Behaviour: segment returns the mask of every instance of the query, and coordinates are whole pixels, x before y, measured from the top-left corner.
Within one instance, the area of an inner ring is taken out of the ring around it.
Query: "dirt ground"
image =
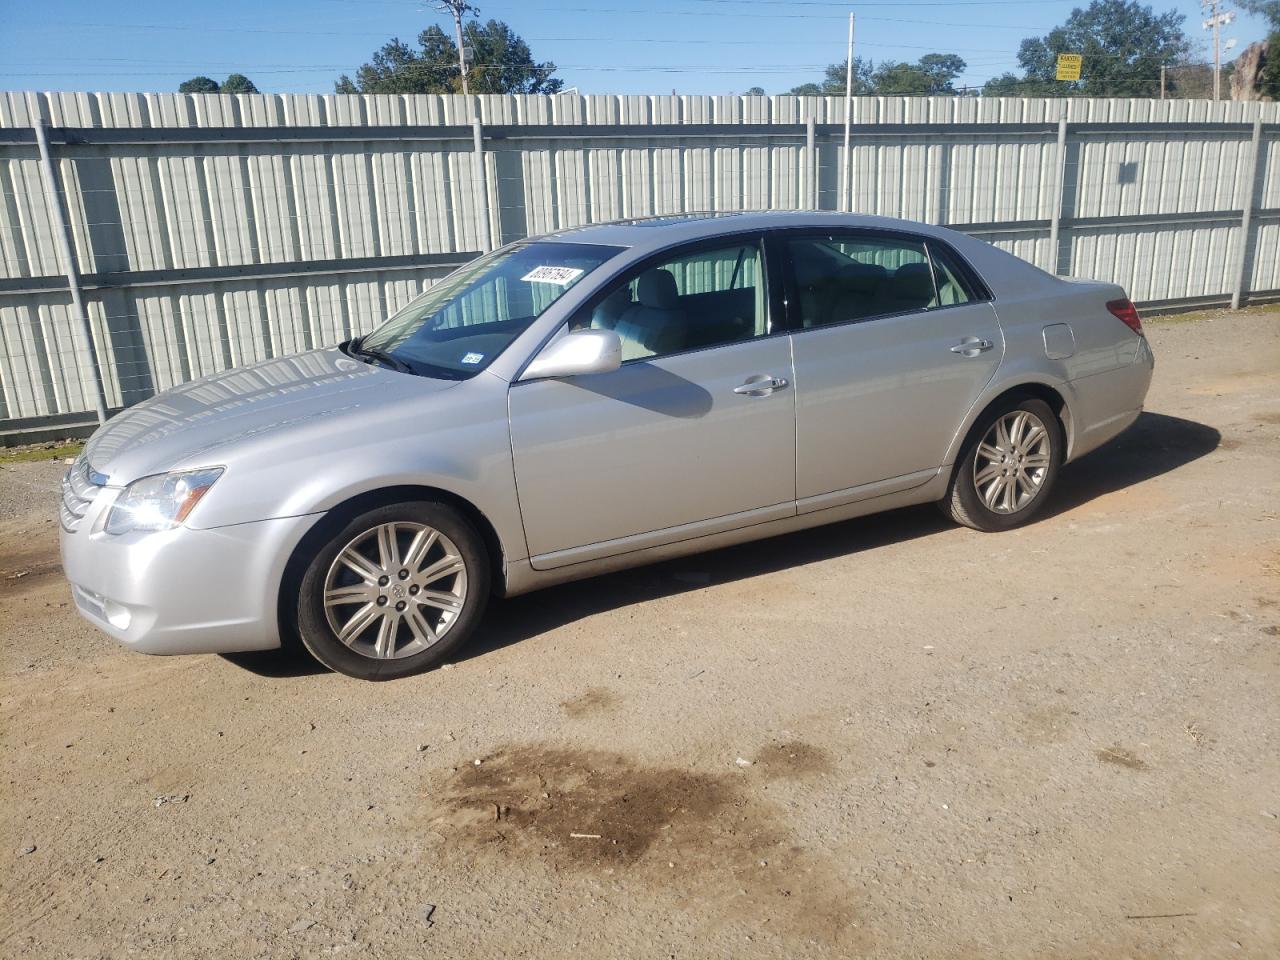
[[[1280,953],[1280,311],[1149,322],[1158,365],[1148,412],[1125,437],[1064,470],[1047,517],[1015,533],[986,535],[955,527],[932,508],[911,509],[530,595],[495,607],[478,641],[453,665],[410,680],[373,686],[322,672],[295,656],[148,658],[123,650],[74,615],[57,565],[54,508],[60,464],[13,463],[0,467],[0,714],[5,802],[0,813],[0,957],[597,957],[1262,958]]]

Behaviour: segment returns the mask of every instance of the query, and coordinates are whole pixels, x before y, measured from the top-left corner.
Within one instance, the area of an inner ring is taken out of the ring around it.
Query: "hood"
[[[115,416],[96,432],[86,446],[86,458],[93,469],[109,477],[110,486],[123,486],[141,477],[173,470],[219,464],[230,456],[232,446],[326,418],[336,417],[457,386],[457,382],[412,376],[353,360],[333,347],[261,362],[212,375],[168,390]]]

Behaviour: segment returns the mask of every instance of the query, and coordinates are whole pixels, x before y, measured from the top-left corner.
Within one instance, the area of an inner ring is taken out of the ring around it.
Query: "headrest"
[[[893,296],[899,299],[926,303],[932,300],[935,294],[932,277],[929,265],[925,263],[909,263],[896,268],[893,279]]]
[[[610,329],[614,327],[621,316],[632,303],[630,291],[627,285],[623,285],[612,292],[593,310],[592,319],[592,327],[599,329]]]
[[[666,269],[653,269],[639,276],[637,288],[637,299],[642,306],[653,309],[670,310],[677,306],[678,290],[674,276]]]
[[[877,292],[887,275],[886,269],[881,265],[860,263],[842,268],[839,275],[842,288],[850,292],[864,294],[873,294]]]

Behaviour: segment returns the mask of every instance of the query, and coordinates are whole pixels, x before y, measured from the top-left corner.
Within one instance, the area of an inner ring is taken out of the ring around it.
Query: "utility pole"
[[[1167,65],[1161,65],[1160,72],[1160,99],[1165,101],[1167,86],[1166,80],[1167,76]]]
[[[844,182],[842,211],[849,212],[852,208],[852,197],[851,182],[852,176],[850,147],[851,131],[853,57],[855,19],[854,14],[850,12],[849,17],[846,74],[845,120],[844,129],[844,159],[843,168]]]
[[[1221,55],[1223,47],[1221,40],[1221,27],[1233,23],[1236,14],[1231,11],[1222,11],[1220,0],[1201,0],[1202,9],[1209,13],[1209,17],[1202,22],[1202,27],[1213,32],[1213,100],[1221,100]],[[1233,46],[1235,41],[1231,40],[1226,45],[1227,49]]]
[[[462,92],[465,95],[469,94],[466,57],[462,26],[462,17],[468,13],[475,14],[479,12],[477,8],[462,0],[437,0],[437,7],[441,12],[451,14],[455,23],[455,31],[458,53]]]
[[[1221,83],[1221,62],[1220,29],[1217,0],[1210,1],[1213,34],[1214,66],[1213,85],[1213,98],[1216,102],[1221,99],[1220,93]]]

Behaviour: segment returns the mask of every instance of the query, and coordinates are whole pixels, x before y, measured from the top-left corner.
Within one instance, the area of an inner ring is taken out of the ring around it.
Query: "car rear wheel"
[[[1060,424],[1052,409],[1042,400],[1024,397],[1011,399],[987,412],[978,427],[972,432],[953,475],[948,495],[940,505],[959,523],[981,531],[999,531],[1013,528],[1030,521],[1043,506],[1054,483],[1063,458],[1064,440]]]
[[[301,580],[297,604],[297,625],[301,640],[318,661],[336,671],[361,679],[386,680],[417,673],[434,666],[466,640],[482,614],[489,593],[489,566],[482,538],[458,511],[443,503],[425,501],[390,505],[366,511],[342,525],[310,561]]]

